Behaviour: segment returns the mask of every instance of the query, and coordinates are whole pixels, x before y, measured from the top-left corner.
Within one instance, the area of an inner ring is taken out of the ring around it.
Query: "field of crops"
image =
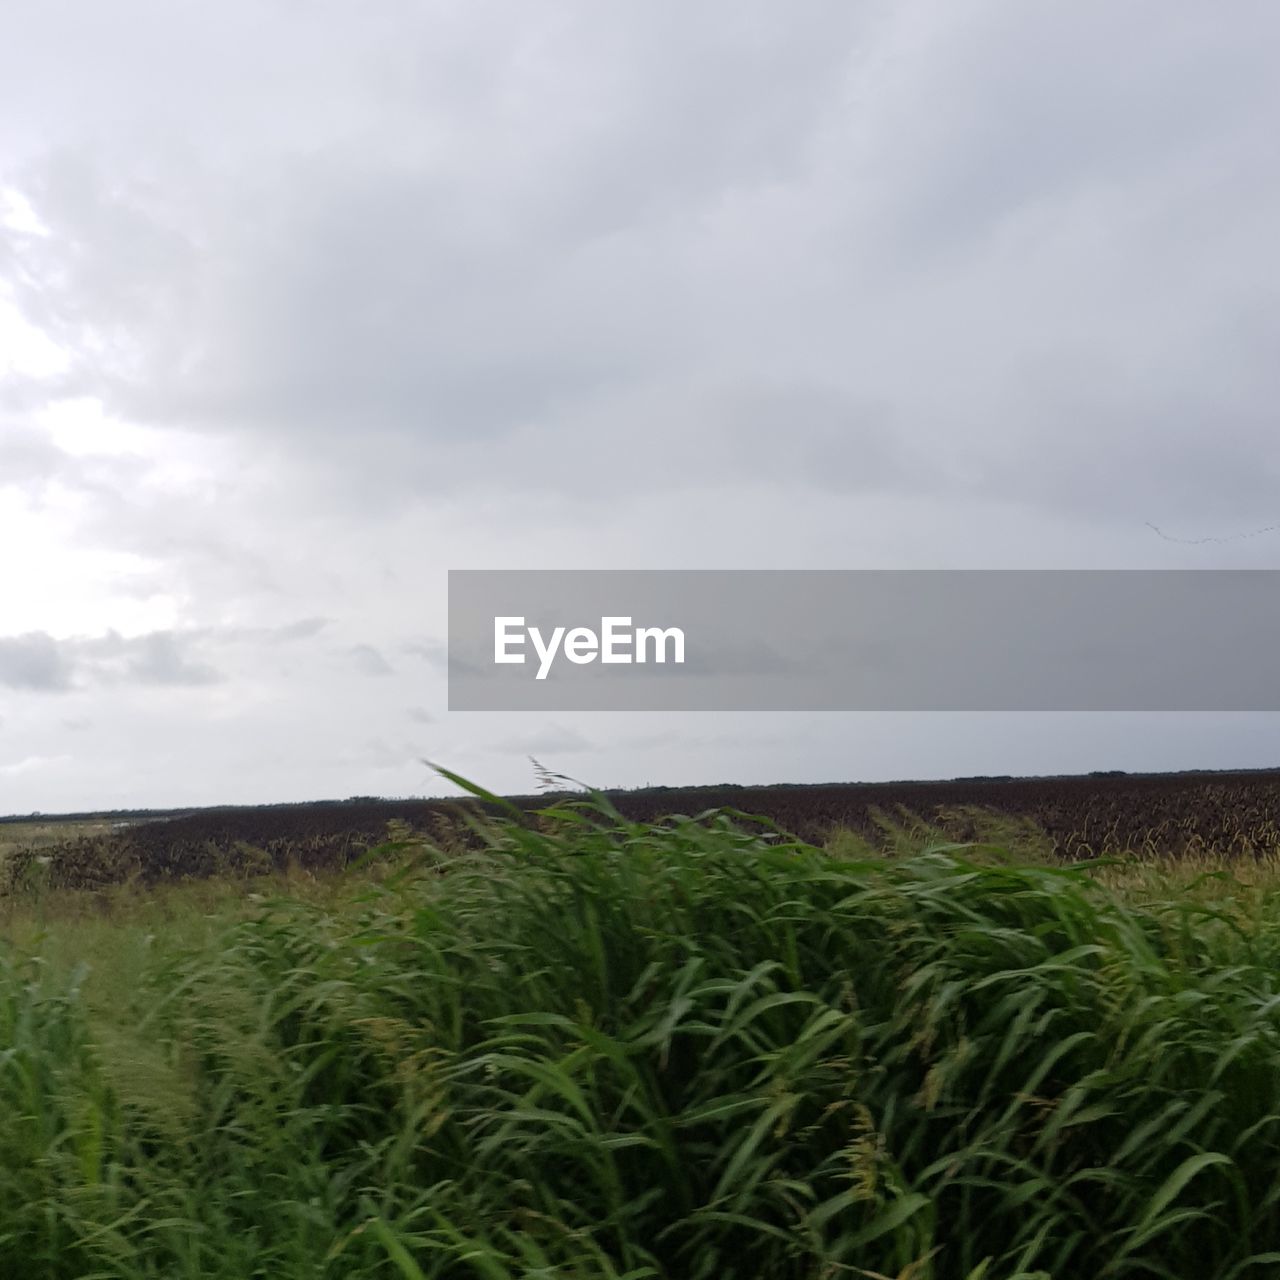
[[[715,818],[661,823],[629,821],[597,803],[490,826],[487,837],[447,850],[410,838],[345,876],[202,880],[166,886],[12,893],[0,907],[0,1275],[36,1280],[175,1278],[709,1280],[1098,1280],[1268,1277],[1280,1274],[1280,882],[1269,857],[1208,876],[1171,861],[1158,874],[1067,866],[955,846],[850,858]]]
[[[611,793],[611,800],[627,818],[651,822],[673,813],[692,815],[709,809],[732,808],[767,817],[787,831],[811,842],[826,843],[835,831],[879,844],[923,823],[954,839],[1006,838],[1011,822],[1051,856],[1068,861],[1127,852],[1144,857],[1252,859],[1280,854],[1280,771],[1233,774],[1105,775],[1030,780],[970,779],[947,782],[667,789]],[[103,824],[77,823],[60,839],[55,826],[43,825],[39,848],[11,844],[4,858],[6,824],[0,823],[0,888],[38,876],[53,886],[88,888],[135,879],[146,883],[227,873],[246,874],[297,866],[312,870],[342,867],[386,839],[389,823],[404,825],[449,844],[465,837],[461,803],[448,801],[367,801],[210,810],[103,831]],[[517,798],[520,807],[530,809],[549,803],[546,795]]]

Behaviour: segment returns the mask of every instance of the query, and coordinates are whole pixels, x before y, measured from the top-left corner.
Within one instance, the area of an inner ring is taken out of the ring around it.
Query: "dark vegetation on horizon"
[[[1280,766],[1267,767],[1149,772],[1114,769],[1089,771],[1083,774],[1054,774],[1032,775],[992,774],[958,775],[949,779],[900,779],[876,782],[855,781],[787,782],[764,784],[717,783],[682,785],[660,784],[596,788],[601,794],[611,797],[634,795],[704,795],[716,792],[746,793],[822,789],[934,788],[973,783],[1024,783],[1124,777],[1137,779],[1252,778],[1268,775],[1280,776]],[[456,802],[459,797],[402,797],[355,795],[347,798],[272,802],[257,804],[225,804],[163,808],[138,808],[104,809],[50,813],[41,811],[0,815],[0,824],[77,822],[102,820],[131,821],[155,820],[230,812],[294,811],[301,809],[413,803],[443,804]],[[504,799],[533,804],[545,803],[551,794],[579,794],[567,789],[558,793],[505,794]]]
[[[1213,856],[1228,859],[1257,859],[1280,855],[1280,771],[1254,771],[1145,775],[1103,772],[1085,776],[1016,779],[976,778],[946,782],[657,788],[605,793],[628,821],[655,822],[672,815],[731,809],[763,816],[798,838],[820,844],[842,831],[877,845],[896,829],[928,826],[935,834],[958,840],[985,839],[993,820],[1033,828],[1048,855],[1067,862],[1115,853],[1159,857]],[[299,867],[309,871],[343,868],[386,839],[389,823],[453,846],[469,842],[468,820],[496,808],[476,799],[394,800],[355,797],[347,801],[200,810],[124,824],[105,833],[83,835],[70,826],[67,839],[38,849],[19,847],[0,862],[0,890],[29,882],[33,876],[54,888],[93,888],[126,881],[152,883],[225,874],[248,875]],[[528,815],[566,792],[512,798],[507,802]]]

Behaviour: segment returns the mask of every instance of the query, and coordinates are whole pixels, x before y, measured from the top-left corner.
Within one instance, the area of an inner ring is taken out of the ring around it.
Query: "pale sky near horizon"
[[[507,791],[534,785],[529,757],[600,786],[1280,765],[1280,717],[1272,715],[449,714],[443,674],[448,568],[1280,568],[1280,529],[1280,505],[1280,151],[1280,8],[1255,0],[1217,9],[1195,1],[818,0],[792,7],[755,0],[338,4],[53,0],[9,9],[0,50],[0,813],[442,792],[424,757]]]

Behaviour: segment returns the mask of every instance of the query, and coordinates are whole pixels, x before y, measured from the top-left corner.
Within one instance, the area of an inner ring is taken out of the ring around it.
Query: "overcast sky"
[[[1238,537],[1280,523],[1280,76],[1280,9],[1270,0],[1211,6],[1200,0],[942,0],[395,2],[47,0],[7,7],[0,49],[0,813],[441,791],[420,760],[432,757],[498,789],[531,789],[530,756],[597,785],[870,778],[1089,769],[1280,765],[1277,716],[448,714],[443,659],[448,568],[1280,567],[1280,530]]]

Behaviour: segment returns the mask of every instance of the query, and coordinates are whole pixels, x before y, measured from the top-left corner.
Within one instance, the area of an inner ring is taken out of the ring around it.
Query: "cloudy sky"
[[[1280,152],[1280,10],[1268,0],[1213,7],[1196,0],[805,0],[453,2],[48,0],[7,9],[0,51],[0,812],[440,792],[420,760],[429,756],[498,788],[530,789],[529,756],[600,785],[1280,764],[1280,717],[1257,715],[450,715],[442,659],[449,568],[1280,567],[1280,508]]]

